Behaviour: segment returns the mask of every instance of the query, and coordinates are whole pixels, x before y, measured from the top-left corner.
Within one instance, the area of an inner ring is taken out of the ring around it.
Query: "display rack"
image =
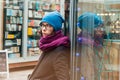
[[[119,40],[120,38],[120,5],[119,7],[120,1],[119,0],[113,1],[115,0],[106,0],[105,3],[105,8],[106,16],[106,20],[104,20],[108,22],[106,23],[107,27],[108,31],[107,29],[108,32],[108,38],[114,40]]]
[[[37,31],[38,31],[40,21],[42,18],[42,14],[41,5],[39,1],[29,1],[28,4],[28,43],[27,41],[28,45],[27,46],[28,50],[27,48],[28,52],[28,56],[33,56],[31,55],[39,54],[40,53],[38,45],[38,43],[40,36]]]
[[[119,40],[120,38],[120,22],[119,18],[120,17],[116,18],[116,20],[111,22],[110,27],[110,39],[114,39]]]
[[[52,11],[56,10],[60,11],[60,0],[49,0],[51,1],[45,0],[41,0],[39,1],[35,0],[37,1],[31,0],[29,1],[28,2],[28,39],[27,44],[28,42],[27,48],[28,56],[33,56],[40,53],[39,47],[38,43],[40,38],[40,33],[39,35],[38,30],[40,30],[40,28],[39,24],[43,16],[48,13]]]
[[[5,0],[4,13],[4,24],[3,35],[3,49],[7,50],[8,52],[8,61],[10,68],[22,67],[27,66],[32,66],[36,65],[36,64],[41,52],[39,48],[38,42],[40,38],[40,34],[38,32],[39,28],[40,30],[39,24],[43,16],[48,13],[55,10],[59,11],[64,17],[63,11],[64,13],[64,0]]]
[[[9,54],[8,55],[9,58],[15,58],[22,57],[22,53],[21,51],[22,45],[21,41],[22,43],[22,37],[23,21],[23,9],[22,5],[23,7],[23,3],[22,1],[18,1],[10,0],[11,1],[6,1],[6,3],[4,9],[4,26],[3,30],[4,28],[3,33],[4,34],[3,41],[3,47],[6,51],[7,49]]]

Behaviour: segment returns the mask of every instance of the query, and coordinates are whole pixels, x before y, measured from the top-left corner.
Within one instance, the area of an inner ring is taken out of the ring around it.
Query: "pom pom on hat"
[[[78,19],[78,24],[77,25],[81,28],[90,28],[88,27],[92,28],[95,28],[103,24],[103,21],[100,16],[97,15],[93,13],[89,12],[86,12],[82,14]]]
[[[62,24],[64,21],[64,20],[60,14],[59,12],[55,11],[48,13],[45,15],[44,16],[41,21],[40,24],[40,25],[44,22],[46,22],[51,25],[54,29],[56,31],[63,29],[62,28]]]

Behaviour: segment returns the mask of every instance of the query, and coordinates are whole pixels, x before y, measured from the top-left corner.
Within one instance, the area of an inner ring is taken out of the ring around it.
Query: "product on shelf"
[[[27,30],[28,35],[27,33],[28,37],[27,45],[28,51],[28,55],[31,56],[41,53],[39,51],[39,47],[38,42],[40,38],[40,34],[38,34],[38,30],[41,30],[39,29],[40,27],[40,21],[44,15],[52,11],[56,10],[60,11],[60,0],[44,0],[36,1],[38,0],[34,1],[32,0],[27,3],[29,3],[28,6],[28,30],[27,28],[28,32]]]
[[[3,48],[6,50],[8,50],[8,53],[12,55],[16,55],[16,54],[18,55],[18,53],[20,58],[21,56],[22,58],[22,49],[21,51],[22,47],[22,42],[21,44],[22,40],[22,36],[23,22],[23,3],[24,5],[23,1],[19,0],[20,1],[16,0],[9,0],[11,1],[6,1],[6,3],[4,9],[4,18],[5,16],[4,21],[4,36],[3,41],[4,43]],[[13,57],[19,57],[17,56],[15,56]],[[8,56],[9,58],[11,57],[9,56]]]

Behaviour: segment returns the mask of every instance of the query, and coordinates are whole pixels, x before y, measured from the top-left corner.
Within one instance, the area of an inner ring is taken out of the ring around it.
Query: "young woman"
[[[36,66],[32,74],[30,75],[28,80],[70,80],[69,72],[70,64],[69,66],[70,62],[70,42],[68,37],[63,35],[62,32],[62,24],[64,21],[64,20],[60,14],[58,13],[60,12],[55,11],[53,12],[51,12],[45,15],[42,19],[40,23],[41,33],[41,37],[39,43],[40,48],[43,52],[42,55],[41,55],[37,65]]]
[[[94,13],[88,12],[84,12],[86,13],[81,14],[78,19],[78,26],[81,30],[82,31],[78,34],[77,39],[77,44],[78,42],[77,46],[78,50],[77,48],[77,53],[81,54],[80,55],[79,60],[80,65],[79,63],[78,67],[80,67],[80,72],[79,72],[80,74],[78,75],[82,75],[82,79],[84,76],[84,80],[99,80],[98,78],[100,74],[101,66],[101,61],[102,63],[101,59],[100,54],[102,55],[103,54],[102,50],[103,46],[103,38],[104,34],[103,36],[104,31],[102,30],[103,26],[103,21],[101,17]]]

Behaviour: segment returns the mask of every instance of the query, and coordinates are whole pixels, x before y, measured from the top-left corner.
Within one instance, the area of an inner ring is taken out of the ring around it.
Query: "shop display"
[[[110,39],[116,39],[116,40],[120,39],[120,21],[118,17],[117,20],[116,20],[110,24],[111,29],[110,32]]]
[[[109,39],[119,41],[120,37],[120,5],[119,7],[120,3],[119,5],[120,1],[119,0],[113,1],[115,0],[105,0],[105,13],[106,14],[102,15],[106,17],[105,22],[106,20],[107,29],[108,37]]]
[[[45,14],[46,14],[52,11],[57,10],[59,11],[60,9],[60,0],[49,0],[51,1],[45,0],[41,0],[39,1],[35,0],[37,1],[31,0],[29,1],[28,2],[28,33],[27,31],[28,35],[27,47],[28,49],[28,56],[33,56],[40,53],[39,47],[38,43],[40,38],[40,33],[39,35],[38,30],[40,30],[40,26],[39,25],[40,21],[44,15]]]
[[[42,52],[40,52],[38,43],[40,38],[40,33],[39,35],[38,30],[40,30],[40,28],[39,24],[43,16],[48,13],[56,10],[62,13],[60,8],[61,4],[61,1],[59,0],[26,0],[27,1],[21,0],[7,0],[5,1],[4,10],[4,22],[3,35],[4,33],[3,40],[3,49],[8,50],[8,57],[13,59],[16,58],[21,58],[25,57],[26,58],[30,56],[38,55]],[[64,1],[62,1],[62,5],[64,5]],[[28,5],[24,5],[25,2]],[[63,8],[62,10],[64,10]]]
[[[22,57],[21,46],[22,48],[22,42],[21,44],[22,40],[22,36],[23,22],[23,1],[19,1],[15,0],[16,1],[12,0],[9,0],[11,1],[6,1],[6,3],[4,9],[4,31],[3,29],[4,33],[3,32],[4,36],[3,40],[4,44],[3,47],[4,49],[9,51],[9,58],[13,58],[13,57],[10,56],[14,56],[15,59],[17,57]]]

